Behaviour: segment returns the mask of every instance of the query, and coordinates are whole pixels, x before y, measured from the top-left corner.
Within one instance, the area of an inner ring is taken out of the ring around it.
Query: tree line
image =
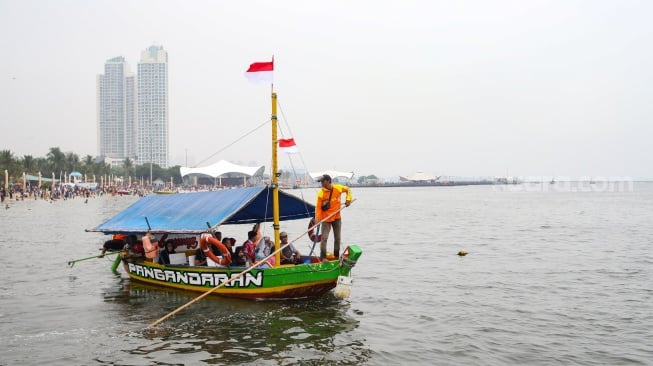
[[[57,180],[63,174],[69,174],[76,171],[84,175],[90,180],[94,174],[98,183],[101,177],[113,175],[119,177],[139,179],[143,178],[149,182],[150,174],[150,164],[136,165],[131,159],[126,158],[121,166],[115,167],[103,162],[98,162],[90,154],[80,159],[79,155],[73,152],[62,152],[59,147],[51,147],[45,157],[35,157],[31,155],[26,155],[19,157],[9,150],[0,150],[0,172],[4,174],[4,169],[8,171],[10,182],[15,183],[22,182],[23,173],[36,176],[40,172],[43,178],[50,178],[53,172]],[[182,180],[179,173],[180,169],[179,165],[165,169],[156,164],[151,164],[152,180],[160,179],[168,183],[172,176],[174,184],[181,184]],[[0,180],[4,181],[4,176]]]

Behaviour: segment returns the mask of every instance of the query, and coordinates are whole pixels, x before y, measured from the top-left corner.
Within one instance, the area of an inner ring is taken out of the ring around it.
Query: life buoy
[[[202,235],[200,239],[200,247],[206,256],[215,262],[221,265],[229,265],[232,261],[230,252],[229,251],[224,244],[212,236],[206,235]],[[213,254],[208,245],[209,243],[214,246],[218,248],[223,255],[221,259]]]
[[[314,218],[311,218],[310,222],[309,220],[308,229],[309,227],[308,235],[311,241],[315,243],[316,242],[321,242],[322,238],[322,236],[321,234],[316,236],[314,232],[314,227],[316,224]]]

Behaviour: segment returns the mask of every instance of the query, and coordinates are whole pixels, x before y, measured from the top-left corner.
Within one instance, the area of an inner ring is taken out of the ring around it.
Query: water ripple
[[[653,288],[650,283],[653,276],[653,184],[641,184],[632,192],[549,192],[499,191],[486,187],[356,189],[357,203],[344,214],[346,241],[359,244],[365,252],[355,269],[351,300],[342,301],[329,294],[317,300],[258,302],[213,298],[204,299],[151,330],[146,326],[197,296],[183,291],[162,291],[132,283],[123,275],[110,273],[111,258],[82,262],[69,269],[68,260],[96,254],[104,237],[83,231],[100,223],[135,201],[130,197],[50,202],[35,201],[13,202],[10,210],[0,211],[3,237],[2,253],[8,273],[0,288],[0,364],[101,365],[209,364],[304,365],[494,365],[517,364],[542,365],[648,365],[653,358]],[[302,232],[307,223],[289,224],[288,232]],[[462,248],[470,253],[463,258],[455,255]]]

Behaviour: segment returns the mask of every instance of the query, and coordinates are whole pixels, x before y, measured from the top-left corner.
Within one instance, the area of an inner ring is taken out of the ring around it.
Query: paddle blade
[[[114,272],[116,272],[119,265],[120,264],[122,259],[121,256],[117,256],[114,261],[111,267],[111,270]]]
[[[352,285],[352,278],[348,276],[338,276],[337,284],[334,290],[334,295],[339,298],[344,299],[348,299],[350,296]]]

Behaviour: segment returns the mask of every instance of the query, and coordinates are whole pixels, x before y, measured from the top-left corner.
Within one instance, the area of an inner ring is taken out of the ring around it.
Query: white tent
[[[434,181],[439,179],[441,177],[432,175],[422,172],[417,172],[411,176],[406,177],[400,176],[400,181]]]
[[[316,180],[320,177],[325,174],[328,174],[333,179],[340,178],[338,177],[343,177],[349,180],[353,178],[354,174],[353,172],[342,172],[331,170],[326,170],[328,171],[314,172],[310,172],[309,174],[312,179]]]
[[[201,175],[216,178],[229,173],[238,173],[248,177],[259,176],[263,174],[265,168],[264,166],[252,167],[244,166],[233,164],[224,160],[221,160],[209,166],[193,168],[185,167],[180,167],[180,173],[182,178],[189,175]]]

